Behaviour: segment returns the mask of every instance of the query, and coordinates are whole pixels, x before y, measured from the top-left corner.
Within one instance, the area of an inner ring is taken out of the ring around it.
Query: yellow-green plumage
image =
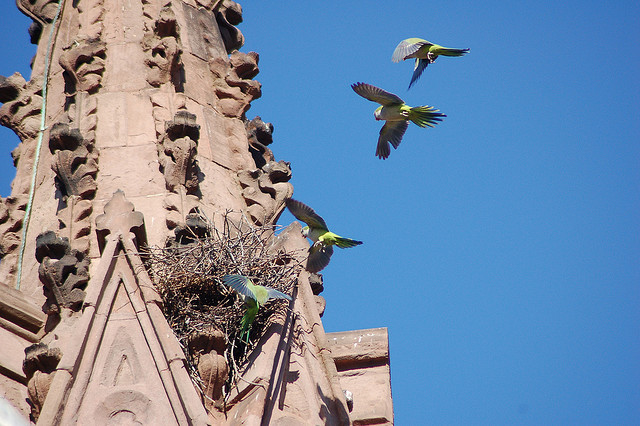
[[[254,284],[249,278],[238,274],[226,275],[222,279],[224,284],[230,287],[242,296],[245,303],[246,310],[241,320],[241,324],[242,328],[240,338],[248,342],[250,327],[257,315],[260,306],[272,299],[281,299],[292,300],[290,296],[272,288]]]
[[[303,203],[293,199],[287,199],[286,204],[291,213],[299,220],[302,221],[308,225],[302,228],[302,234],[314,242],[310,248],[306,268],[309,272],[318,272],[327,266],[333,253],[333,247],[334,245],[340,248],[350,248],[362,244],[362,242],[340,236],[328,230],[326,223],[313,209]]]
[[[436,60],[438,56],[447,56],[452,57],[463,56],[471,50],[469,49],[448,48],[428,41],[420,38],[409,38],[400,42],[394,51],[392,58],[392,62],[398,62],[412,58],[415,58],[414,72],[410,83],[409,88],[418,80],[425,68]]]
[[[381,104],[374,112],[374,116],[376,120],[384,120],[385,124],[380,131],[376,152],[376,156],[382,159],[386,159],[390,154],[390,149],[389,144],[395,148],[397,148],[401,142],[402,138],[408,127],[408,121],[411,121],[420,127],[432,127],[443,119],[446,115],[441,113],[435,108],[428,106],[411,107],[405,104],[403,100],[396,95],[374,86],[364,83],[355,83],[351,87],[358,94],[366,99]]]

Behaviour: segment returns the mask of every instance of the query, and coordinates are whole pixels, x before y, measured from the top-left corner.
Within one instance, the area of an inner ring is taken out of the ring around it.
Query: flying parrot
[[[439,122],[446,116],[433,107],[427,106],[411,107],[405,104],[403,100],[396,95],[374,86],[364,83],[356,83],[351,86],[354,91],[361,96],[371,101],[381,104],[374,112],[374,116],[376,120],[385,120],[386,122],[380,131],[376,152],[376,156],[382,159],[386,159],[390,154],[389,142],[396,149],[401,142],[402,138],[408,127],[409,120],[421,127],[432,127]]]
[[[392,62],[399,62],[411,58],[415,58],[414,72],[408,89],[418,80],[425,68],[436,60],[438,56],[462,56],[471,50],[467,48],[463,49],[447,48],[419,38],[409,38],[400,42],[394,51],[392,58]]]
[[[345,238],[329,231],[325,222],[313,209],[301,202],[293,199],[287,199],[286,204],[291,213],[299,220],[305,222],[306,226],[302,228],[302,235],[313,240],[313,245],[309,248],[309,252],[306,269],[310,272],[318,272],[327,266],[333,253],[333,246],[335,245],[340,248],[350,248],[362,244],[362,241]]]
[[[249,333],[249,329],[257,314],[260,306],[272,299],[280,299],[293,300],[290,296],[272,288],[254,284],[249,278],[242,275],[234,274],[230,275],[225,275],[222,279],[224,284],[230,287],[242,296],[246,307],[246,311],[241,321],[242,330],[240,338],[246,337],[245,342],[248,343]]]

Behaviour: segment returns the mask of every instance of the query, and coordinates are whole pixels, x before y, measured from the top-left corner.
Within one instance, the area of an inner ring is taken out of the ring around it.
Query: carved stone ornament
[[[0,109],[0,124],[11,129],[23,140],[37,137],[40,125],[40,112],[42,104],[42,98],[40,95],[40,88],[35,86],[31,82],[27,83],[20,73],[17,72],[9,77],[0,76],[0,102],[4,103]]]
[[[183,75],[181,60],[182,49],[180,48],[178,26],[175,15],[172,9],[168,6],[162,8],[154,26],[153,31],[146,34],[143,40],[143,47],[146,53],[145,64],[150,68],[147,78],[148,83],[154,87],[158,87],[163,84],[171,81],[178,91],[182,91]]]
[[[250,106],[250,102],[261,97],[261,84],[257,81],[252,79],[259,73],[258,63],[259,61],[259,55],[255,52],[243,53],[235,51],[227,58],[216,58],[209,63],[209,67],[213,74],[215,82],[214,90],[217,100],[217,107],[220,112],[227,117],[242,118]]]
[[[274,128],[272,123],[266,123],[262,121],[261,117],[257,116],[254,119],[245,123],[249,144],[249,150],[258,168],[265,167],[266,163],[275,160],[273,153],[267,146],[273,142],[272,133],[273,135]]]
[[[53,231],[48,231],[39,235],[36,240],[36,260],[40,262],[39,273],[40,280],[43,284],[43,290],[47,299],[43,307],[43,311],[48,314],[59,314],[62,308],[67,308],[79,312],[85,297],[85,291],[89,278],[88,272],[89,260],[84,254],[76,250],[72,250],[66,238],[58,238]]]
[[[158,153],[161,170],[165,176],[166,188],[173,192],[178,192],[178,188],[184,187],[186,194],[195,194],[198,190],[198,169],[195,157],[197,152],[197,142],[199,138],[200,127],[196,122],[196,116],[186,111],[181,110],[176,113],[173,120],[166,122],[165,129],[165,135],[158,146]]]
[[[60,57],[59,62],[63,69],[65,70],[63,74],[66,83],[65,92],[69,95],[73,95],[79,91],[85,91],[93,94],[100,86],[105,67],[106,42],[95,40],[81,40],[73,42]]]
[[[52,168],[56,174],[56,183],[61,196],[61,207],[58,213],[59,222],[63,231],[73,243],[74,247],[87,254],[89,247],[89,236],[91,232],[91,222],[90,218],[93,211],[92,201],[97,190],[96,175],[98,171],[97,162],[97,155],[94,151],[92,141],[83,138],[79,130],[70,128],[69,125],[60,123],[53,126],[50,132],[49,149],[54,154]]]
[[[56,372],[55,370],[60,360],[62,355],[59,348],[50,348],[45,344],[41,343],[37,343],[30,346],[25,349],[25,359],[23,362],[23,370],[27,378],[28,400],[31,407],[31,417],[34,422],[37,422],[41,410]]]
[[[20,10],[31,17],[31,18],[40,22],[41,23],[49,23],[54,19],[58,5],[59,0],[17,0],[16,2]]]
[[[241,48],[244,44],[244,37],[240,30],[235,26],[242,22],[242,7],[237,3],[231,0],[223,0],[217,5],[216,19],[223,42],[227,53],[230,53]]]
[[[101,252],[104,250],[105,240],[108,235],[115,234],[127,235],[131,231],[135,236],[138,247],[147,243],[144,225],[144,215],[140,212],[135,211],[133,203],[126,200],[124,192],[118,189],[114,194],[110,201],[104,206],[104,214],[99,215],[96,219],[96,231],[98,235],[99,248]]]
[[[281,160],[280,162],[271,161],[267,163],[260,169],[245,170],[238,173],[239,182],[242,188],[242,195],[247,205],[247,210],[252,221],[258,225],[263,225],[271,223],[276,223],[279,216],[284,209],[284,200],[293,196],[293,186],[288,182],[291,178],[291,172],[290,163]]]
[[[210,227],[206,218],[202,215],[197,207],[196,207],[186,216],[184,225],[181,224],[176,226],[174,230],[175,236],[175,241],[180,244],[188,244],[199,238],[203,238],[210,234]]]
[[[97,188],[95,177],[98,171],[92,143],[84,139],[78,129],[72,129],[66,124],[56,124],[51,128],[49,146],[51,151],[54,155],[54,160],[52,166],[61,184],[61,191],[65,197],[74,196],[85,198],[92,198]]]
[[[219,330],[208,330],[194,333],[189,339],[189,351],[194,360],[203,383],[202,390],[205,408],[209,411],[213,408],[223,408],[223,387],[228,377],[229,369],[224,353],[226,349],[226,338],[224,333]]]

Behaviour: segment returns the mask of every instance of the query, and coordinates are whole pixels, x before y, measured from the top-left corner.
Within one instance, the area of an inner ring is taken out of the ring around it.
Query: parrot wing
[[[389,143],[391,143],[395,149],[397,148],[401,142],[402,138],[408,127],[408,121],[387,121],[380,131],[376,152],[376,156],[382,159],[386,159],[390,154],[390,150]]]
[[[290,198],[286,200],[286,206],[295,217],[299,220],[304,222],[311,228],[315,228],[319,229],[328,230],[327,226],[323,218],[318,215],[313,209],[301,202]]]
[[[400,42],[394,51],[392,58],[392,62],[399,62],[406,59],[411,55],[417,52],[422,46],[427,45],[431,45],[431,43],[423,39],[417,38],[409,38]]]
[[[223,280],[224,284],[230,287],[240,294],[251,299],[256,300],[256,295],[254,291],[254,285],[250,279],[242,275],[234,274],[230,275],[225,275],[222,280]]]
[[[371,101],[376,102],[384,106],[388,106],[400,104],[404,104],[404,102],[401,98],[396,95],[391,93],[372,85],[364,83],[359,82],[351,85],[351,86],[354,91],[361,96]]]
[[[426,59],[422,59],[416,58],[416,61],[414,70],[408,89],[410,89],[415,82],[419,79],[421,75],[428,65],[434,61],[435,59],[434,60]]]
[[[292,300],[291,296],[288,295],[272,288],[267,287],[268,293],[268,299],[281,299]]]
[[[323,269],[327,266],[333,253],[333,246],[330,245],[328,246],[320,242],[316,242],[310,247],[307,261],[306,270],[310,272],[318,272]]]

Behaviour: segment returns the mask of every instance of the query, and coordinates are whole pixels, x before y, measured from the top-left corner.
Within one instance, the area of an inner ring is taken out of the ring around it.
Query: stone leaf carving
[[[89,40],[85,39],[74,41],[59,58],[59,63],[64,70],[63,75],[66,83],[65,92],[70,95],[74,95],[77,91],[85,91],[91,93],[95,93],[100,86],[105,67],[106,43],[98,39]]]
[[[62,308],[67,308],[78,312],[81,307],[85,296],[85,290],[89,277],[88,271],[89,261],[81,251],[72,250],[67,238],[58,238],[53,231],[48,231],[39,235],[36,239],[36,259],[40,262],[39,277],[44,286],[43,290],[47,299],[43,307],[43,311],[48,314],[59,314]]]
[[[282,161],[277,162],[271,161],[259,169],[245,170],[238,173],[239,182],[242,188],[242,195],[247,205],[247,210],[252,221],[259,226],[276,222],[284,207],[284,201],[293,195],[293,188],[289,181],[291,177],[290,163]]]
[[[159,163],[165,178],[166,188],[173,192],[178,192],[178,187],[184,187],[186,194],[195,194],[198,189],[198,169],[195,157],[197,152],[197,142],[199,138],[200,127],[196,122],[196,116],[186,111],[181,110],[176,113],[173,120],[167,121],[165,125],[165,135],[158,146]]]
[[[159,16],[155,22],[153,32],[145,35],[143,41],[143,47],[146,53],[145,63],[150,69],[147,78],[148,83],[154,87],[158,87],[163,84],[172,81],[178,90],[181,91],[183,82],[181,58],[182,50],[179,45],[179,37],[178,26],[175,15],[172,9],[168,6],[161,9]]]
[[[224,115],[228,117],[239,118],[243,118],[246,112],[250,107],[250,102],[261,97],[261,85],[258,81],[252,80],[259,72],[258,64],[259,60],[259,56],[256,52],[242,53],[235,50],[228,59],[224,58],[217,58],[209,62],[209,67],[213,74],[214,78],[214,90],[217,100],[217,108]]]
[[[18,249],[22,238],[21,233],[24,215],[28,196],[24,194],[16,196],[11,196],[4,199],[0,198],[0,276],[3,277],[3,282],[8,283],[12,281],[16,271],[18,253]]]
[[[93,148],[93,142],[84,138],[78,129],[71,129],[68,124],[58,123],[50,130],[49,149],[54,154],[52,168],[56,174],[56,184],[60,192],[63,205],[58,214],[61,227],[65,231],[75,247],[86,254],[89,248],[89,236],[91,232],[91,224],[90,217],[93,211],[93,206],[91,201],[94,197],[97,189],[96,176],[98,171],[97,162],[97,156]]]
[[[9,77],[0,76],[0,102],[4,103],[0,109],[0,124],[13,130],[23,140],[37,137],[40,125],[40,114],[42,98],[39,94],[40,88],[26,82],[20,73],[17,72]]]
[[[234,26],[242,23],[242,7],[236,2],[229,0],[223,0],[218,6],[216,13],[216,19],[227,53],[230,53],[241,48],[244,44],[244,35]]]
[[[79,14],[78,19],[80,28],[78,32],[79,36],[85,39],[97,39],[101,36],[103,28],[104,12],[104,0],[85,0],[75,3],[80,13]]]
[[[18,246],[20,241],[20,237],[19,233],[22,228],[22,220],[26,206],[27,196],[16,197],[11,196],[4,199],[0,198],[0,258],[9,253],[13,252]]]
[[[229,369],[224,353],[226,349],[226,339],[225,335],[221,330],[211,330],[196,332],[190,336],[188,344],[190,353],[194,360],[203,383],[202,389],[205,408],[209,411],[214,407],[220,409],[223,407],[223,387],[228,377]]]
[[[97,188],[95,178],[98,170],[92,143],[84,139],[78,129],[72,129],[66,124],[58,123],[52,127],[50,134],[50,151],[55,154],[52,167],[62,185],[61,189],[65,197],[74,196],[85,198],[92,198]]]
[[[184,216],[185,218],[185,212],[191,212],[199,206],[199,199],[194,195],[184,195],[173,193],[168,193],[163,201],[163,206],[166,211],[166,217],[165,222],[169,230],[173,230],[175,228],[180,227],[180,230],[175,229],[175,232],[181,232],[185,225]]]
[[[28,401],[31,407],[31,415],[33,422],[37,421],[41,410],[56,372],[54,372],[60,360],[62,355],[59,348],[50,348],[45,344],[41,343],[37,343],[25,348],[25,359],[23,362],[23,370],[27,378],[28,397]]]

